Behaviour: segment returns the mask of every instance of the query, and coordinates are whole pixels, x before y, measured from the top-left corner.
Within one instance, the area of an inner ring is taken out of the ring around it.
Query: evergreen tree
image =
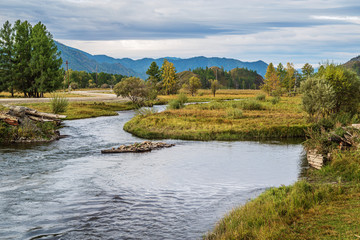
[[[153,62],[152,62],[149,68],[146,72],[147,75],[149,75],[148,80],[149,80],[153,83],[155,84],[161,81],[161,72],[158,65],[157,65],[155,61]]]
[[[161,69],[163,81],[163,86],[165,93],[169,95],[169,94],[177,92],[176,91],[176,71],[173,63],[170,62],[165,59]]]
[[[308,63],[306,63],[302,68],[302,77],[304,81],[306,79],[313,76],[314,74],[314,68]]]
[[[33,96],[32,87],[35,84],[30,66],[31,56],[31,32],[32,28],[30,23],[26,21],[22,22],[20,20],[16,20],[14,28],[15,33],[14,48],[14,57],[15,87],[17,91],[23,92],[25,97],[29,97]]]
[[[0,31],[0,92],[9,90],[14,97],[14,89],[15,81],[13,61],[14,55],[13,57],[14,51],[13,45],[14,43],[14,37],[13,30],[9,21],[6,21],[3,26],[3,27]]]
[[[59,88],[60,88],[62,79],[62,73],[60,68],[62,63],[62,60],[55,44],[50,33],[46,29],[45,25],[40,22],[33,27],[31,35],[31,56],[30,67],[32,71],[32,75],[34,80],[34,83],[32,87],[33,96],[42,97],[45,92],[50,92],[54,91]]]

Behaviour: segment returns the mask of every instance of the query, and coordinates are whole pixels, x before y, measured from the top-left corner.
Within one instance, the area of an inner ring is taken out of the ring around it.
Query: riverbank
[[[167,139],[165,138],[188,140],[249,140],[273,138],[292,138],[305,137],[305,130],[312,125],[307,122],[307,117],[305,113],[302,109],[300,97],[287,98],[285,97],[276,102],[272,98],[261,100],[256,100],[255,91],[248,94],[237,95],[239,100],[223,101],[212,101],[208,103],[187,105],[182,109],[172,109],[159,113],[138,115],[126,124],[123,129],[139,137],[150,139]],[[248,97],[239,99],[240,97],[246,96]]]
[[[207,234],[203,239],[302,239],[355,239],[360,238],[360,184],[360,153],[356,150],[351,150],[343,151],[335,150],[331,153],[333,157],[329,164],[320,170],[309,169],[307,172],[306,180],[301,180],[294,184],[294,185],[268,189],[258,197],[245,204],[245,205],[235,209],[221,220],[218,223],[212,232]]]

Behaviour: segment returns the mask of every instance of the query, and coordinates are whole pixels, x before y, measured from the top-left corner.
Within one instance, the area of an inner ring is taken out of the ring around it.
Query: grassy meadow
[[[125,124],[124,129],[140,137],[151,139],[171,138],[175,139],[194,140],[233,140],[254,139],[277,138],[293,138],[305,136],[304,130],[311,125],[307,121],[307,117],[301,106],[301,101],[300,97],[282,97],[279,102],[273,104],[273,97],[268,97],[262,100],[259,96],[261,92],[254,90],[220,90],[214,99],[209,90],[203,90],[195,97],[188,96],[189,102],[204,101],[212,100],[208,103],[196,104],[190,104],[181,109],[170,109],[160,113],[138,115],[129,122]],[[159,99],[174,100],[177,96],[160,96]]]
[[[359,163],[360,155],[359,151],[337,151],[330,163],[321,170],[308,169],[306,180],[301,180],[294,184],[294,185],[268,189],[258,197],[250,201],[244,205],[233,210],[221,220],[217,224],[213,231],[204,236],[204,239],[281,239],[329,239],[360,239],[360,165]]]

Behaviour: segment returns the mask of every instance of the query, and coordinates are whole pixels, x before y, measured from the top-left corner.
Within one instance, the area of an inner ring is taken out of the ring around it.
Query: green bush
[[[65,112],[67,108],[69,103],[68,104],[68,99],[66,97],[62,97],[57,94],[54,94],[50,101],[51,105],[51,109],[53,113],[57,114],[60,113]]]
[[[243,111],[242,113],[241,109],[233,108],[229,108],[231,109],[226,109],[227,118],[228,117],[234,119],[238,119],[243,117]]]
[[[245,101],[241,101],[241,108],[244,110],[264,110],[264,108],[262,104],[254,100],[243,100]]]
[[[261,101],[265,101],[266,99],[266,95],[264,94],[259,94],[256,96],[256,100]]]
[[[181,93],[180,93],[176,99],[170,101],[168,105],[167,109],[180,109],[184,107],[186,102],[188,101],[188,99],[186,95],[187,94]]]
[[[279,103],[281,98],[279,96],[275,96],[277,97],[273,97],[271,100],[271,102],[274,106],[275,105]]]

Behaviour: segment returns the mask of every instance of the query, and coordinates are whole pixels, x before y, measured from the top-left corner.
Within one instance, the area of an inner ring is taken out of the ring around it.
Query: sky
[[[33,24],[41,21],[52,34],[54,39],[64,44],[92,54],[103,54],[116,58],[123,58],[127,57],[135,59],[146,58],[173,57],[188,58],[197,56],[234,58],[243,61],[253,61],[262,60],[268,63],[273,62],[274,64],[292,62],[298,69],[307,62],[316,66],[325,62],[343,63],[360,54],[360,0],[354,0],[216,0],[74,0],[0,0],[0,25],[7,20],[13,23],[18,19],[27,20]]]

